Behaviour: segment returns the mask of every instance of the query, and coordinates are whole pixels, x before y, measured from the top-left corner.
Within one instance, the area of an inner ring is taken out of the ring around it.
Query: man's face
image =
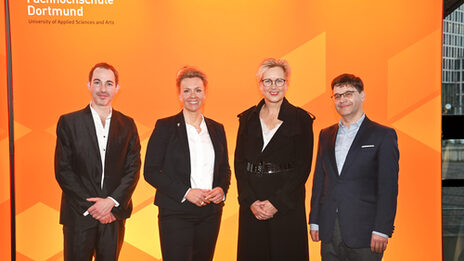
[[[365,92],[358,92],[356,88],[350,85],[342,85],[340,86],[335,86],[333,90],[333,96],[335,107],[337,111],[341,116],[343,118],[349,119],[363,114],[363,108],[362,104],[365,99]]]
[[[91,93],[92,99],[92,104],[99,106],[111,106],[111,103],[115,95],[119,89],[119,84],[117,85],[115,81],[115,76],[112,70],[101,68],[96,68],[93,73],[92,77],[91,82],[88,82],[88,88]]]
[[[264,72],[262,78],[261,82],[259,84],[259,88],[264,97],[267,102],[277,103],[282,101],[288,88],[284,71],[281,67],[276,66],[269,69]],[[284,80],[283,86],[277,86],[276,81],[281,81]],[[269,86],[265,86],[264,81],[268,81],[272,84]]]
[[[200,110],[205,99],[206,98],[205,89],[203,82],[199,77],[195,77],[193,78],[187,78],[183,79],[180,83],[180,88],[179,99],[183,104],[183,108],[191,112],[196,112]]]

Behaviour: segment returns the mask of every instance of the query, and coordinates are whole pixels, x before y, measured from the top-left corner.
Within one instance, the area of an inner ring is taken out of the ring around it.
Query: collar
[[[201,119],[202,119],[200,124],[200,128],[201,130],[199,134],[200,134],[207,130],[207,128],[204,116],[201,113]],[[185,121],[185,125],[189,127],[194,128],[196,130],[194,126],[189,124],[186,122]]]
[[[359,128],[366,117],[365,113],[363,113],[362,117],[354,123],[350,125],[349,129],[356,128],[354,129],[359,129]],[[340,129],[341,128],[347,128],[347,127],[343,125],[342,121],[340,118],[339,125],[338,123]]]
[[[279,120],[284,121],[289,120],[292,116],[292,112],[295,108],[295,106],[291,105],[285,97],[284,97],[280,108],[278,118]],[[261,100],[256,107],[256,109],[254,112],[254,113],[259,114],[260,111],[262,107],[265,103],[264,99],[261,99]]]
[[[90,110],[93,116],[97,116],[100,117],[98,113],[92,106],[92,102],[91,101],[89,105],[90,109]],[[110,112],[105,120],[111,119],[112,115],[112,108],[110,108]]]

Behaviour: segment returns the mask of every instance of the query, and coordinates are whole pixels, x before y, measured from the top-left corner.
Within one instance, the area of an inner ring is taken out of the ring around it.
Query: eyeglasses
[[[281,78],[278,78],[273,81],[272,79],[267,79],[269,78],[261,80],[261,81],[265,87],[271,87],[273,84],[278,87],[282,87],[285,84],[286,80]]]
[[[343,93],[340,93],[342,94],[337,93],[331,96],[332,99],[336,100],[340,100],[342,97],[346,98],[350,99],[349,98],[353,97],[353,94],[357,91],[347,91]]]

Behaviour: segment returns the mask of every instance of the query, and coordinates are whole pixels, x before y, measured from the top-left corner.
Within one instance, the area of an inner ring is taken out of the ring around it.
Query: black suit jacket
[[[94,219],[89,215],[83,216],[84,212],[95,203],[86,201],[89,197],[98,197],[105,198],[109,196],[115,199],[120,205],[111,210],[118,220],[130,217],[132,209],[131,197],[138,181],[141,162],[140,157],[140,143],[134,120],[113,109],[105,158],[105,175],[103,187],[101,189],[101,180],[102,166],[95,126],[89,106],[81,110],[61,116],[57,126],[57,138],[55,156],[55,176],[63,192],[62,197],[60,215],[60,224],[72,226],[78,226],[83,229],[97,225],[98,221]]]
[[[166,118],[157,121],[153,132],[148,143],[144,167],[144,177],[147,182],[156,188],[155,205],[164,208],[178,210],[182,210],[195,208],[198,207],[187,200],[181,202],[188,189],[191,188],[190,179],[191,170],[189,149],[187,133],[185,122],[182,111],[179,114]],[[205,117],[205,120],[215,153],[213,187],[221,187],[226,194],[230,184],[230,171],[225,133],[223,125],[210,119]],[[215,206],[222,207],[223,203],[218,205],[214,204],[209,204]]]
[[[340,175],[338,173],[335,156],[335,143],[338,130],[338,123],[320,131],[317,160],[313,183],[310,218],[309,224],[319,224],[319,237],[324,242],[330,242],[333,233],[335,217],[338,213],[342,237],[346,245],[352,248],[363,248],[370,247],[371,235],[375,231],[391,236],[394,229],[394,220],[396,212],[398,188],[399,154],[397,142],[397,136],[395,130],[381,125],[372,121],[365,117],[350,148]]]

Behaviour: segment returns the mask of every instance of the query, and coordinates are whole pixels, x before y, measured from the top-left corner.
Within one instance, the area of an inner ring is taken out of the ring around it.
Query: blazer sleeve
[[[296,160],[295,161],[293,174],[288,176],[290,177],[281,188],[277,190],[275,194],[268,199],[281,213],[284,213],[290,209],[292,209],[296,206],[297,202],[301,201],[301,196],[304,192],[305,185],[310,173],[312,161],[314,137],[312,128],[313,120],[306,112],[299,112],[300,117],[298,122],[300,125],[302,130],[302,134],[298,136],[298,139],[294,141]]]
[[[312,189],[311,204],[309,219],[309,224],[319,224],[319,210],[320,202],[322,191],[324,184],[324,175],[322,167],[321,144],[323,144],[323,131],[321,130],[319,137],[319,143],[314,174],[313,181]]]
[[[224,147],[224,151],[221,155],[222,159],[220,160],[219,173],[220,181],[218,185],[219,186],[221,187],[225,195],[227,194],[230,184],[231,172],[228,157],[228,152],[227,141],[225,133],[224,126],[220,123],[219,127],[219,129],[221,140],[220,139],[221,145],[222,143]]]
[[[63,192],[69,200],[70,204],[80,213],[84,213],[94,203],[86,201],[86,199],[91,197],[85,187],[77,173],[73,169],[73,153],[72,136],[68,120],[63,116],[61,116],[58,122],[56,131],[57,137],[55,152],[55,177]]]
[[[128,218],[128,216],[124,215],[122,209],[127,207],[128,206],[139,179],[140,173],[141,162],[140,155],[140,151],[141,147],[137,129],[134,121],[130,118],[129,136],[128,138],[129,140],[126,151],[126,155],[123,168],[124,168],[123,174],[119,184],[116,188],[110,195],[113,198],[120,204],[123,208],[113,208],[112,212],[117,216],[121,218]]]
[[[149,140],[145,159],[144,170],[144,176],[145,180],[160,192],[172,198],[177,202],[181,202],[185,194],[189,188],[189,186],[177,181],[172,177],[174,173],[168,173],[164,166],[167,164],[177,164],[174,162],[165,162],[171,135],[173,130],[169,128],[169,122],[161,120],[157,120],[154,130]]]
[[[378,173],[377,196],[377,208],[374,226],[374,231],[386,234],[391,237],[394,229],[394,221],[396,213],[397,204],[398,186],[399,158],[399,153],[396,133],[393,129],[389,129],[384,137],[379,149],[378,160]]]
[[[246,133],[246,115],[242,115],[240,118],[239,127],[237,137],[235,153],[234,160],[234,167],[237,183],[238,194],[238,198],[239,204],[247,208],[249,208],[257,199],[253,191],[250,186],[246,169],[246,165],[247,163],[244,156],[245,154],[245,147],[247,140]]]

